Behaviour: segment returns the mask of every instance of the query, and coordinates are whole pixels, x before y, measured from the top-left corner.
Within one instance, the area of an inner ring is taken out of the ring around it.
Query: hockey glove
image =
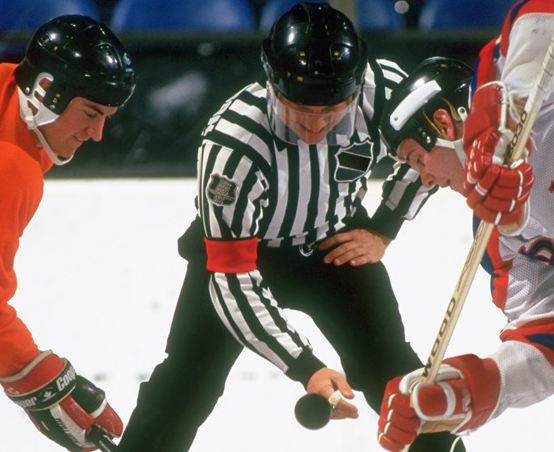
[[[467,198],[467,203],[481,219],[494,224],[510,224],[520,220],[520,224],[524,225],[528,217],[527,203],[534,180],[532,168],[525,158],[518,160],[509,166],[504,164],[505,151],[513,136],[513,132],[507,127],[511,112],[515,107],[503,84],[498,81],[481,86],[473,95],[471,111],[464,124],[464,148],[466,152],[464,187],[464,194]],[[530,142],[526,147],[530,149]]]
[[[423,369],[417,370],[407,375],[393,379],[387,384],[378,423],[378,437],[380,445],[391,452],[397,452],[413,442],[419,433],[449,431],[456,434],[469,430],[473,430],[483,425],[491,418],[497,403],[500,390],[500,374],[498,368],[492,359],[481,359],[474,355],[465,355],[445,360],[441,365],[434,385],[421,383]]]
[[[122,421],[106,401],[104,392],[86,379],[76,374],[75,369],[68,361],[49,351],[44,352],[19,373],[10,377],[0,378],[0,382],[9,398],[24,409],[39,430],[49,438],[69,450],[77,452],[94,450],[98,447],[86,440],[86,434],[90,431],[93,424],[100,426],[111,437],[120,436],[123,429]]]

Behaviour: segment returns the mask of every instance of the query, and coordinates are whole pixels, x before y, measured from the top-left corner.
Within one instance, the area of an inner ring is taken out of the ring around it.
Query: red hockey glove
[[[106,401],[104,392],[86,379],[77,375],[71,364],[66,360],[49,351],[43,353],[18,374],[10,377],[1,378],[0,382],[9,398],[24,409],[39,430],[49,438],[69,450],[77,452],[96,450],[96,446],[85,439],[93,424],[98,425],[112,437],[121,435],[123,428],[122,421]]]
[[[421,384],[423,368],[390,381],[387,385],[378,423],[379,444],[387,450],[397,452],[413,442],[419,433],[443,431],[447,430],[457,434],[467,430],[473,430],[485,424],[490,418],[496,406],[500,390],[500,372],[492,359],[481,359],[474,355],[465,355],[445,360],[439,370],[435,384]]]
[[[513,136],[513,132],[507,126],[513,104],[502,83],[494,82],[478,88],[473,97],[471,111],[464,124],[464,147],[466,155],[464,194],[467,198],[467,203],[475,212],[478,217],[490,223],[503,225],[513,223],[527,215],[526,206],[534,180],[532,168],[523,158],[508,166],[504,164],[505,151]]]
[[[400,389],[400,383],[406,376],[400,376],[388,382],[385,390],[385,394],[381,405],[380,416],[378,422],[378,440],[380,445],[385,449],[392,452],[399,452],[416,440],[421,424],[420,420],[410,404],[409,390],[404,394]]]

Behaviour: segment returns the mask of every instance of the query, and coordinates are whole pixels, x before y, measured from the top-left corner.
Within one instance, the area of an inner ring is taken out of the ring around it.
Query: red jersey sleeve
[[[38,355],[39,351],[29,331],[21,320],[17,317],[15,309],[7,303],[15,293],[17,281],[14,269],[14,261],[21,235],[36,211],[42,198],[43,190],[43,173],[39,162],[34,158],[13,143],[0,141],[0,376],[8,376],[18,372],[27,364]]]

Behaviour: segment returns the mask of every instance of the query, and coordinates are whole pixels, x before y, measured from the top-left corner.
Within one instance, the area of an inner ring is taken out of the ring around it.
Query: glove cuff
[[[76,384],[76,372],[70,362],[49,351],[42,353],[19,373],[13,376],[1,378],[0,382],[9,398],[15,403],[24,409],[30,411],[43,410],[60,402],[73,390]]]
[[[495,362],[491,358],[481,359],[475,355],[470,354],[447,359],[444,363],[449,364],[459,369],[468,388],[471,395],[471,413],[466,422],[462,423],[453,433],[460,433],[464,431],[473,430],[487,423],[496,409],[500,392],[501,379],[499,370]]]

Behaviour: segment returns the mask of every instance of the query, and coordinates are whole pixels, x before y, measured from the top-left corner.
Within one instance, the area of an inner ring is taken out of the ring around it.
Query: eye
[[[416,166],[420,168],[425,168],[425,164],[423,158],[420,156],[419,156],[416,161]]]

